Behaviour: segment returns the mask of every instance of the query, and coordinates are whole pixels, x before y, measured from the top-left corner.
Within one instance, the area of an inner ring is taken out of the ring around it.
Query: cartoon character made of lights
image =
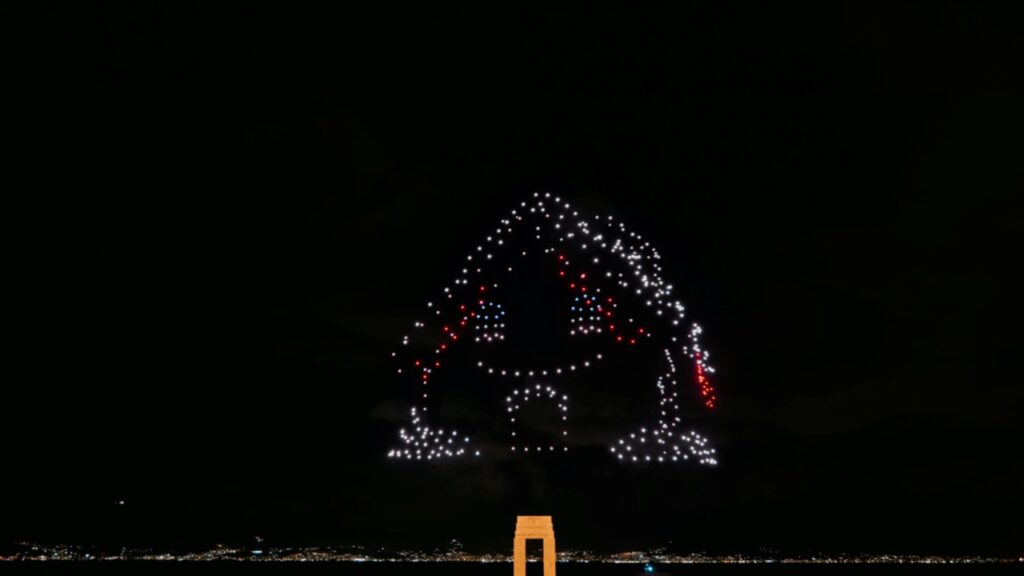
[[[465,266],[437,302],[427,302],[428,311],[440,324],[440,333],[426,335],[435,339],[432,354],[411,358],[392,351],[399,364],[397,374],[412,379],[421,391],[419,401],[410,410],[410,423],[399,430],[399,445],[388,452],[389,459],[428,460],[482,456],[471,437],[455,430],[433,427],[428,423],[429,385],[441,369],[442,359],[458,346],[476,346],[505,340],[506,309],[489,295],[499,288],[501,275],[516,273],[510,256],[525,256],[531,251],[556,263],[557,278],[572,295],[569,334],[604,338],[610,343],[609,354],[617,347],[630,347],[652,342],[653,331],[664,331],[664,368],[654,381],[659,396],[653,421],[615,440],[608,449],[614,458],[625,463],[670,463],[691,462],[714,466],[717,462],[714,450],[705,437],[684,428],[679,406],[678,379],[692,379],[705,408],[715,408],[717,397],[709,376],[715,371],[708,363],[708,352],[700,345],[701,327],[695,323],[684,324],[685,307],[673,297],[673,287],[662,278],[659,254],[647,241],[611,216],[588,219],[557,195],[534,193],[531,202],[523,202],[466,258]],[[560,365],[527,367],[493,365],[480,359],[474,364],[482,373],[515,382],[505,399],[505,411],[512,427],[510,450],[523,453],[568,452],[568,445],[519,443],[515,419],[522,408],[532,402],[549,402],[557,407],[563,441],[567,436],[569,395],[547,382],[594,367],[606,357],[601,352]],[[617,298],[625,293],[642,302],[653,325],[646,326],[620,311]],[[524,236],[534,242],[526,251],[517,239]],[[417,320],[412,328],[419,332],[426,331],[426,323]],[[410,335],[402,337],[402,347],[410,346]]]

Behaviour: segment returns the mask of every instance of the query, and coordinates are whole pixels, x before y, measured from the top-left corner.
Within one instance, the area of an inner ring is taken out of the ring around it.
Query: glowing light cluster
[[[608,299],[607,308],[597,299],[584,295],[580,296],[574,296],[572,305],[570,309],[574,314],[570,321],[572,325],[569,334],[578,335],[601,334],[606,328],[603,323],[611,317],[608,312],[618,306],[610,302],[612,298]]]
[[[713,369],[707,365],[706,361],[707,353],[701,347],[699,339],[702,329],[696,322],[692,326],[688,336],[690,344],[686,349],[690,357],[694,359],[694,366],[697,382],[700,388],[700,393],[704,399],[705,405],[709,408],[713,408],[717,400],[713,386],[711,384],[708,374],[713,372]]]
[[[478,333],[474,340],[476,342],[486,342],[503,341],[505,338],[504,332],[505,326],[504,321],[505,311],[500,303],[485,301],[480,305],[480,313],[476,316],[477,320],[475,328]]]
[[[535,193],[531,202],[522,202],[478,245],[466,256],[460,272],[443,291],[440,302],[429,301],[426,308],[440,328],[426,329],[427,323],[419,319],[412,323],[418,342],[427,341],[433,352],[399,360],[398,374],[413,376],[420,385],[420,401],[410,412],[414,430],[398,433],[403,446],[389,452],[392,457],[410,459],[454,458],[478,453],[469,437],[430,428],[425,419],[431,404],[427,386],[442,367],[442,358],[459,343],[482,344],[506,341],[506,310],[492,294],[499,291],[502,276],[516,273],[518,260],[532,255],[546,260],[568,294],[569,336],[595,339],[599,352],[549,365],[496,365],[480,358],[474,362],[483,375],[527,379],[527,386],[513,391],[507,407],[511,419],[528,397],[553,399],[558,395],[551,386],[536,384],[531,379],[568,377],[593,366],[620,347],[628,348],[657,340],[669,366],[655,381],[659,396],[656,424],[641,427],[611,446],[612,453],[622,462],[667,462],[690,461],[711,465],[717,462],[708,441],[694,431],[682,432],[675,355],[688,358],[692,366],[691,376],[704,407],[715,408],[717,401],[708,351],[700,344],[701,327],[695,323],[684,326],[685,307],[674,295],[674,287],[663,279],[659,253],[648,241],[611,216],[588,219],[556,195]],[[558,406],[565,425],[568,395],[562,394]],[[411,347],[410,335],[404,335],[400,344]],[[512,443],[513,450],[526,452],[527,446]],[[545,450],[555,451],[550,443]],[[545,447],[530,446],[535,451]]]
[[[708,446],[707,439],[693,431],[681,433],[678,429],[682,420],[679,411],[677,384],[675,379],[676,369],[670,350],[666,349],[664,353],[669,370],[658,377],[656,383],[659,393],[659,413],[657,425],[651,428],[642,427],[636,432],[630,433],[628,438],[619,439],[617,443],[609,449],[620,461],[652,463],[676,462],[692,460],[705,465],[716,465],[715,449]]]
[[[530,453],[532,448],[533,453],[554,452],[557,448],[552,444],[545,446],[536,445],[532,447],[528,445],[517,445],[515,441],[517,437],[516,424],[516,416],[522,405],[530,402],[531,398],[546,399],[552,400],[556,403],[563,427],[560,431],[562,438],[568,436],[568,431],[565,427],[568,415],[568,396],[564,394],[560,396],[555,389],[547,385],[536,384],[532,387],[513,390],[512,394],[506,398],[507,411],[509,415],[509,420],[512,427],[511,435],[513,439],[511,447],[512,451],[520,450],[526,453]],[[562,451],[568,451],[568,446],[562,446]]]
[[[589,368],[596,362],[603,359],[603,354],[597,353],[592,357],[581,362],[558,366],[554,366],[543,368],[523,368],[519,369],[504,367],[499,367],[488,365],[482,361],[477,362],[477,367],[483,370],[489,375],[508,376],[518,378],[525,378],[544,377],[575,373],[578,370]]]
[[[442,429],[434,430],[422,423],[414,408],[412,412],[414,430],[410,432],[403,428],[399,432],[399,436],[403,444],[403,448],[393,449],[388,452],[388,458],[400,458],[408,460],[431,460],[446,457],[454,457],[466,455],[468,450],[469,437],[461,436],[454,430],[446,431]],[[479,457],[479,450],[474,450],[473,455]]]
[[[640,428],[638,432],[630,434],[629,440],[620,439],[618,445],[611,447],[611,452],[621,460],[651,463],[678,462],[693,459],[700,464],[715,465],[718,461],[714,458],[715,450],[707,446],[707,439],[694,432],[683,433],[672,430],[663,430]]]

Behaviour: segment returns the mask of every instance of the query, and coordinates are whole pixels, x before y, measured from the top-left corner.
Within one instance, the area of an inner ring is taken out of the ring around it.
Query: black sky
[[[552,512],[564,547],[608,549],[667,546],[682,550],[799,550],[1019,553],[1022,531],[1019,327],[1012,318],[1020,247],[1016,198],[1021,189],[1020,40],[1007,14],[977,3],[866,3],[743,6],[693,3],[618,11],[578,7],[555,12],[386,8],[212,10],[199,5],[51,8],[43,17],[9,13],[5,49],[18,93],[15,167],[8,190],[23,190],[9,212],[17,284],[26,288],[12,306],[27,321],[14,353],[20,371],[5,385],[3,538],[164,546],[243,542],[256,535],[280,543],[371,543],[431,547],[455,537],[478,549],[505,547],[517,511]],[[656,241],[680,295],[703,324],[716,361],[721,402],[714,428],[723,452],[718,470],[626,470],[601,459],[546,466],[505,461],[428,467],[395,466],[384,459],[396,413],[410,395],[393,377],[387,353],[497,217],[537,189],[561,193],[592,212],[612,212]]]

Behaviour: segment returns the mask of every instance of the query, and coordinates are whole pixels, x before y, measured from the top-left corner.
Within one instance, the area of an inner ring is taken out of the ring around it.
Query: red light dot
[[[559,272],[559,276],[563,277],[565,276],[565,272],[564,270],[560,270]]]
[[[644,328],[640,327],[638,330],[639,335],[640,333],[642,336],[645,332]]]
[[[610,324],[608,327],[608,328],[610,331],[614,331],[615,330],[615,326],[614,324]]]
[[[636,340],[635,338],[631,338],[630,340],[630,344],[634,345],[636,344]]]
[[[618,342],[622,342],[623,341],[623,337],[620,335],[619,334],[616,338],[617,343]]]
[[[440,363],[441,362],[437,361],[435,363],[435,368],[439,368],[440,367]]]
[[[562,261],[565,260],[565,256],[560,254],[558,256],[558,260]]]
[[[587,287],[585,286],[581,286],[581,290],[582,292],[586,292],[587,291]]]
[[[448,331],[449,333],[449,327],[447,326],[443,326],[443,332],[447,333]]]
[[[421,364],[420,360],[416,359],[414,363],[415,366],[420,366]]]
[[[486,290],[486,286],[482,285],[480,287],[480,291],[483,292]]]
[[[576,286],[575,283],[570,283],[570,285],[569,285],[571,289],[575,289]]]
[[[586,279],[587,275],[585,272],[580,274],[580,279]]]
[[[465,304],[461,304],[459,307],[460,311],[464,311],[466,310],[466,306]]]
[[[441,344],[439,348],[441,349],[439,350],[446,350],[447,346],[447,344]]]

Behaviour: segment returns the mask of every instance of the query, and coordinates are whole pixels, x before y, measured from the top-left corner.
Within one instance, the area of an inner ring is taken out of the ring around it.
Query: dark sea
[[[298,574],[348,576],[513,576],[511,563],[419,562],[415,563],[337,562],[248,562],[228,561],[188,562],[174,561],[104,561],[100,562],[25,561],[0,563],[0,575],[15,574],[163,574]],[[1000,564],[697,564],[659,565],[657,576],[767,575],[806,576],[896,574],[921,575],[1024,574],[1024,563],[1004,563]],[[560,563],[557,567],[557,576],[641,576],[643,565],[637,564],[578,563]],[[542,576],[541,567],[530,564],[526,576]]]

